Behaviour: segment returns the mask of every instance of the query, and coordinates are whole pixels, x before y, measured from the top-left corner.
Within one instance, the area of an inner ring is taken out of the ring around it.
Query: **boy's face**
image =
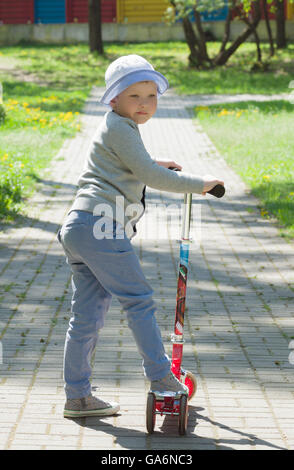
[[[131,118],[136,124],[142,124],[148,121],[153,116],[156,111],[157,105],[157,87],[154,81],[145,81],[143,82],[138,82],[130,86],[126,89],[110,102],[111,106],[116,113],[123,117]]]

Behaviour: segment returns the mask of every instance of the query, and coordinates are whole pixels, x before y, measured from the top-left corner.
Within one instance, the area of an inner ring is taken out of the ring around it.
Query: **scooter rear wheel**
[[[180,399],[178,426],[179,434],[181,435],[185,435],[187,430],[188,414],[188,399],[187,395],[182,395]]]
[[[146,424],[147,432],[151,435],[154,431],[155,424],[156,418],[156,412],[155,414],[156,408],[156,399],[154,393],[150,392],[149,392],[147,397],[146,414]]]

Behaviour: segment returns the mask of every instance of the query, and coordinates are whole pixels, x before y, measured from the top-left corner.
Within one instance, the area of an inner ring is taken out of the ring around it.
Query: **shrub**
[[[5,122],[6,114],[4,106],[1,103],[0,106],[0,125],[4,123]]]

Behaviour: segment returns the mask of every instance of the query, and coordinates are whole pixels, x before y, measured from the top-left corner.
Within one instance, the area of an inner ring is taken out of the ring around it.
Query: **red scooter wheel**
[[[148,433],[152,434],[154,430],[156,418],[156,399],[154,393],[150,392],[149,392],[147,397],[146,416],[146,425]]]
[[[183,394],[180,399],[179,413],[178,424],[179,434],[181,435],[185,435],[187,430],[188,414],[188,396]]]
[[[185,376],[184,383],[188,388],[188,400],[192,400],[190,399],[195,395],[197,388],[197,383],[196,378],[193,373],[189,371],[185,371]]]

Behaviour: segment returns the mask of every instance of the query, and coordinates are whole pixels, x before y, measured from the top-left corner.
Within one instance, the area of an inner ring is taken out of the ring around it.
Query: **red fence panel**
[[[267,7],[268,17],[270,20],[275,20],[276,17],[275,12],[274,4],[275,4],[274,0],[270,3],[267,3]],[[262,0],[260,0],[261,15],[261,19],[264,20],[265,18],[263,4]],[[287,0],[284,0],[284,4],[285,18],[287,18]],[[234,11],[233,12],[233,18],[234,18],[239,15]],[[253,11],[251,8],[251,16],[253,12]]]
[[[67,22],[71,23],[75,22],[82,23],[88,23],[88,0],[67,0],[66,6],[67,10]],[[101,4],[102,12],[102,23],[111,23],[116,21],[116,0],[102,0],[102,6]]]
[[[34,23],[34,0],[0,0],[0,24],[27,24]]]

